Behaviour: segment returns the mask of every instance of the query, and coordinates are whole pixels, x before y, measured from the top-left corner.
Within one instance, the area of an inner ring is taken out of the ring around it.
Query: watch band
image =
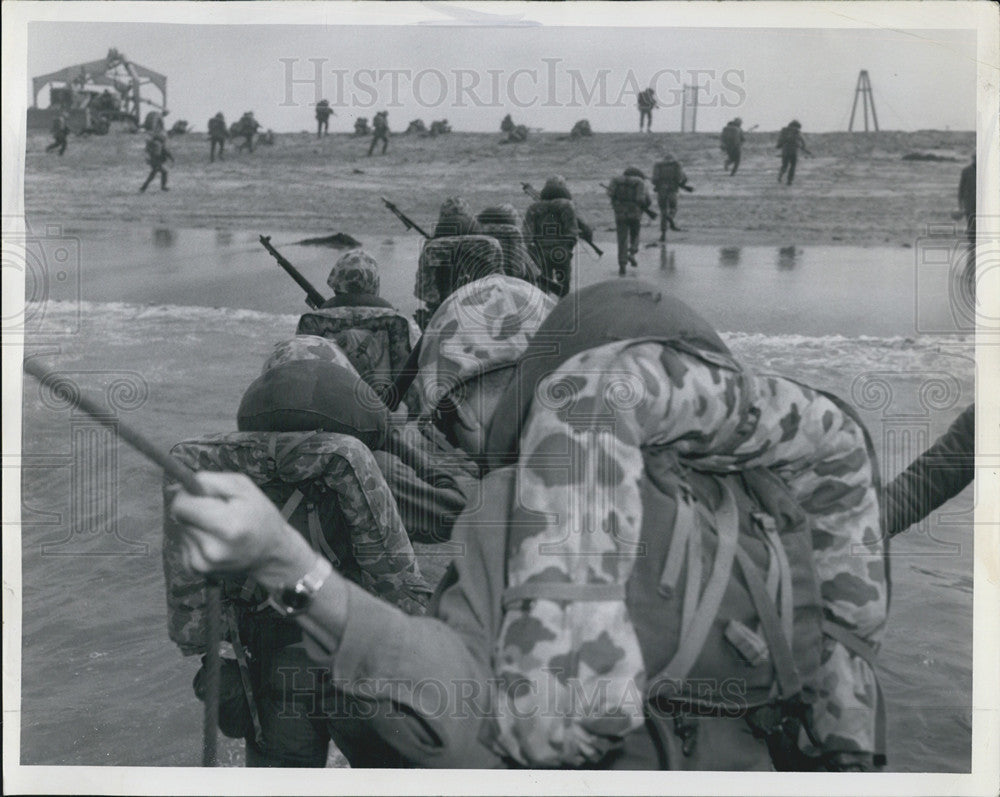
[[[269,605],[285,617],[290,617],[304,612],[311,603],[314,596],[319,590],[333,571],[332,565],[325,557],[317,555],[316,559],[312,568],[292,586],[285,586],[271,592],[269,596]]]

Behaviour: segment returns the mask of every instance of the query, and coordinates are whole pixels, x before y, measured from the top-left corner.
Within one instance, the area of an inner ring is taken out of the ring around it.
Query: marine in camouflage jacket
[[[531,516],[519,520],[516,551],[505,553],[504,530],[477,525],[473,514],[460,516],[454,538],[464,546],[431,606],[434,617],[412,618],[353,592],[340,646],[333,657],[313,646],[312,656],[329,667],[334,680],[348,693],[363,694],[378,722],[377,733],[409,761],[420,765],[474,767],[548,763],[569,743],[585,763],[588,751],[608,748],[597,738],[568,738],[564,718],[550,710],[562,689],[548,670],[547,653],[568,627],[560,605],[543,601],[541,618],[522,607],[502,612],[501,599],[509,570],[531,573],[530,552],[541,538],[559,545],[569,532],[568,517],[593,530],[590,550],[601,562],[621,541],[634,543],[642,519],[636,492],[643,465],[642,446],[669,445],[702,468],[728,472],[751,466],[769,467],[785,480],[813,521],[816,563],[828,618],[877,646],[885,626],[888,590],[878,523],[877,479],[862,427],[832,399],[787,379],[749,374],[733,363],[669,344],[626,340],[585,351],[568,360],[539,387],[542,399],[529,415],[521,440],[516,500]],[[825,751],[870,751],[874,750],[876,685],[869,663],[829,637],[824,642],[815,727]],[[593,629],[613,632],[605,665],[626,668],[628,679],[640,687],[645,678],[624,603],[588,606]],[[537,712],[538,691],[516,696],[497,686],[509,677],[543,680],[554,702]],[[576,576],[626,581],[632,564],[628,557],[611,557],[611,569],[593,568],[584,556]],[[642,722],[641,710],[619,722],[612,739],[624,732],[626,745]],[[593,435],[593,417],[605,414],[613,403],[611,434]],[[575,468],[558,478],[546,464],[553,454],[571,461]],[[424,703],[422,692],[429,678],[437,685],[433,708]],[[713,763],[715,768],[740,768],[722,749]],[[572,498],[576,512],[565,511]]]

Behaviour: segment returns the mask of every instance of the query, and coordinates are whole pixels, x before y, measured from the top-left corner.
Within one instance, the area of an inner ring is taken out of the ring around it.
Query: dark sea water
[[[833,246],[721,247],[680,243],[640,248],[638,269],[628,268],[629,275],[659,283],[697,309],[722,330],[778,334],[887,336],[972,331],[968,301],[956,276],[965,264],[961,249],[950,239],[925,239],[912,248]],[[220,230],[125,227],[119,230],[67,230],[65,236],[79,243],[79,293],[84,300],[236,307],[275,313],[301,312],[305,296],[258,242],[258,232]],[[389,238],[362,242],[381,265],[382,296],[409,314],[419,306],[412,292],[421,239],[415,232]],[[325,295],[331,295],[325,279],[342,250],[293,244],[309,235],[276,231],[272,243]],[[618,273],[614,240],[598,241],[605,254],[600,259],[582,243],[575,253],[574,278],[579,286],[615,277]]]
[[[200,752],[200,707],[190,687],[198,662],[183,657],[167,638],[160,546],[161,511],[160,475],[130,449],[98,440],[85,420],[42,400],[36,386],[26,383],[22,469],[23,508],[22,763],[30,764],[195,765]],[[852,248],[789,250],[755,247],[738,251],[681,245],[667,250],[662,268],[659,249],[642,250],[641,275],[666,284],[720,325],[736,355],[753,368],[784,373],[836,392],[858,405],[879,449],[884,476],[891,477],[945,428],[972,397],[974,374],[971,339],[953,334],[956,321],[947,273],[923,282],[912,251]],[[301,299],[296,287],[245,232],[126,230],[80,234],[79,298],[28,307],[28,353],[45,351],[86,390],[118,398],[120,413],[164,446],[203,433],[234,430],[234,408],[274,342],[293,333]],[[976,489],[972,488],[897,540],[892,549],[893,604],[879,664],[888,705],[890,770],[964,772],[970,767],[972,612],[972,515]],[[410,311],[417,241],[401,238],[372,247],[383,266],[383,294]],[[337,251],[287,245],[281,249],[320,287]],[[611,244],[602,262],[581,255],[578,272],[584,284],[613,274]],[[225,760],[239,763],[238,745],[225,746]]]

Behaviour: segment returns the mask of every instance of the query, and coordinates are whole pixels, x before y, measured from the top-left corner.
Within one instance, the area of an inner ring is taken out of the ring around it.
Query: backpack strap
[[[877,701],[875,727],[875,747],[874,756],[876,766],[884,766],[886,762],[886,730],[887,722],[885,701],[881,685],[877,676],[876,667],[877,652],[874,646],[842,626],[823,618],[821,629],[824,635],[828,636],[843,645],[849,651],[866,661],[871,667],[876,676],[876,697]]]
[[[330,562],[334,568],[340,568],[341,564],[339,558],[328,543],[322,529],[322,524],[316,504],[309,504],[307,515],[307,520],[311,545],[316,550],[322,553]]]
[[[680,494],[687,491],[679,486],[676,504],[676,512],[673,533],[659,582],[658,590],[662,597],[670,599],[675,592],[688,546],[687,543],[696,522],[694,512],[686,495]]]
[[[305,496],[297,487],[289,497],[280,510],[281,517],[286,521],[292,516]]]
[[[786,700],[801,692],[801,683],[796,667],[789,640],[784,633],[777,609],[768,596],[766,585],[760,577],[753,561],[744,549],[738,547],[735,557],[742,573],[749,593],[759,616],[761,629],[769,647],[781,698]]]
[[[777,572],[780,583],[780,616],[786,641],[792,640],[794,631],[794,617],[791,567],[783,544],[780,539],[774,519],[769,515],[760,513],[755,515],[755,520],[766,542],[771,550],[772,556],[771,562],[777,564]],[[772,570],[769,561],[768,576],[770,582]],[[769,589],[769,594],[773,596],[774,592]]]
[[[709,633],[717,617],[731,574],[734,560],[737,556],[739,528],[739,519],[734,497],[727,484],[721,483],[723,491],[723,500],[716,514],[716,532],[718,536],[718,546],[710,577],[699,599],[701,575],[701,534],[699,529],[688,537],[688,572],[682,614],[682,630],[680,643],[674,656],[657,677],[672,680],[685,679],[701,653]]]

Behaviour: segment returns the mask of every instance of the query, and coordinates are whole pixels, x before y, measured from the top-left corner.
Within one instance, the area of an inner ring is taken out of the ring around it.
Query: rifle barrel
[[[313,309],[319,309],[325,301],[324,297],[292,264],[271,245],[269,236],[259,235],[260,242],[276,261],[306,293],[306,304]]]

